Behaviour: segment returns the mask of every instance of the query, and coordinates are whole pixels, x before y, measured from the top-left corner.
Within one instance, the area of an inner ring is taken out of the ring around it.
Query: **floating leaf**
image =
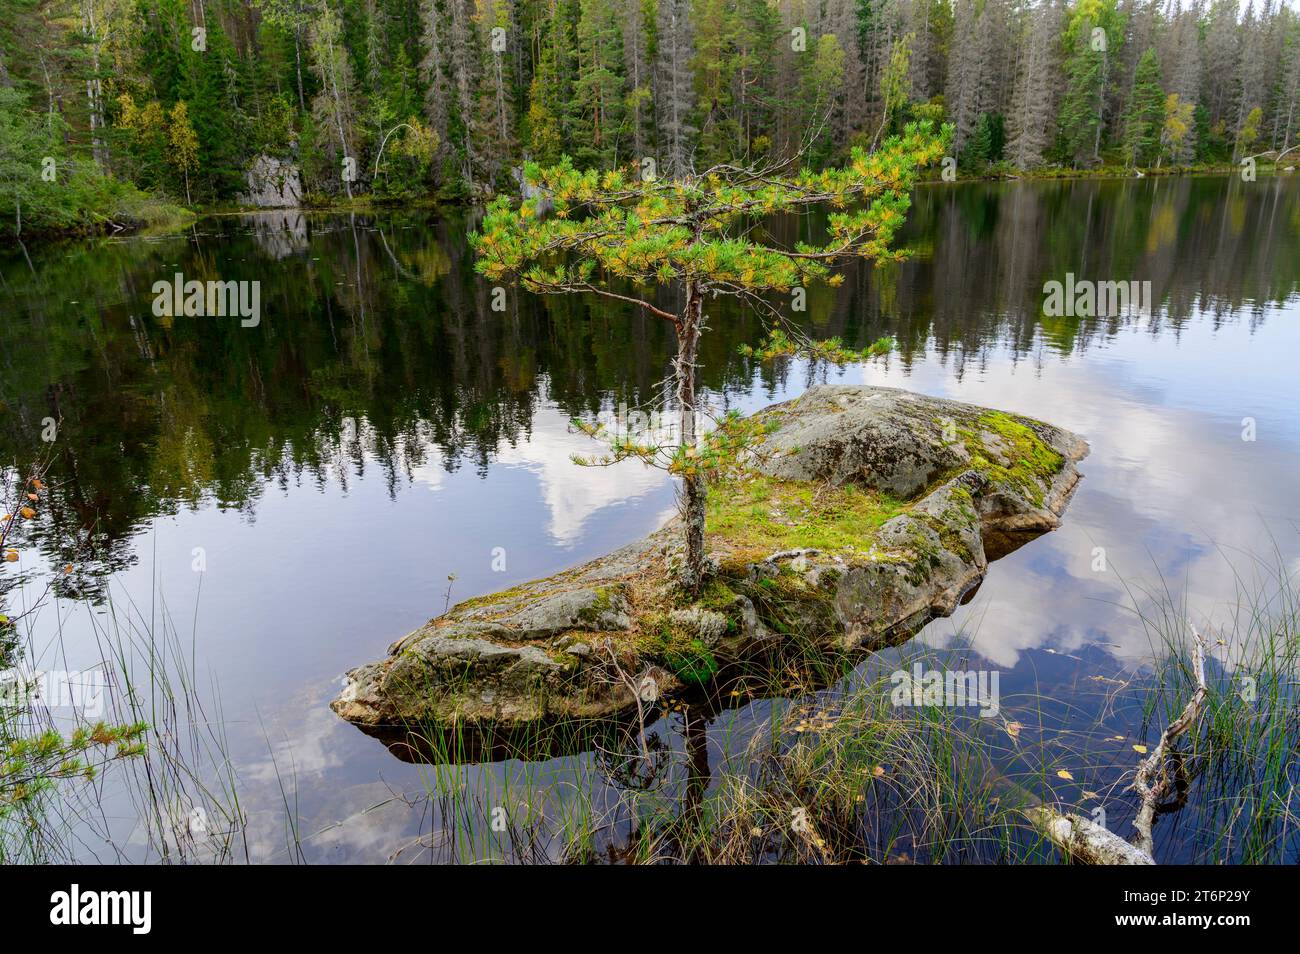
[[[36,512],[32,508],[24,506],[20,510],[21,516],[27,519],[31,519],[36,516]]]
[[[1149,751],[1145,745],[1135,744],[1132,747],[1134,751],[1140,754],[1145,754]]]
[[[17,550],[10,549],[5,553],[4,558],[8,562],[15,562],[20,558]]]
[[[1066,770],[1062,769],[1057,772],[1057,776],[1064,780],[1071,781],[1075,780],[1072,774]]]
[[[1009,722],[1005,724],[1005,729],[1008,735],[1013,739],[1018,739],[1020,733],[1023,728],[1022,724],[1018,722]]]

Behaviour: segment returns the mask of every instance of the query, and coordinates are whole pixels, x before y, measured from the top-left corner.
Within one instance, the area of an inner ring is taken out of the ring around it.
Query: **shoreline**
[[[447,208],[470,208],[484,203],[462,200],[443,200],[430,196],[412,199],[390,200],[361,196],[350,200],[295,206],[267,207],[218,205],[193,207],[175,206],[187,219],[171,228],[153,223],[134,223],[115,230],[103,225],[96,227],[84,225],[64,230],[30,232],[23,236],[5,235],[0,246],[21,248],[77,239],[178,234],[203,219],[242,216],[276,212],[297,212],[307,214],[336,215],[348,213],[373,213],[389,209],[425,209],[437,211]],[[1101,181],[1229,176],[1239,171],[1239,165],[1228,163],[1203,166],[1171,166],[1141,169],[1107,166],[1090,169],[1071,169],[1060,167],[1046,167],[1042,170],[987,171],[977,175],[963,174],[953,181],[944,181],[939,174],[918,178],[918,185],[956,185],[981,182],[1067,182],[1087,180]],[[1294,166],[1279,167],[1270,161],[1257,164],[1256,175],[1274,177],[1295,175]]]

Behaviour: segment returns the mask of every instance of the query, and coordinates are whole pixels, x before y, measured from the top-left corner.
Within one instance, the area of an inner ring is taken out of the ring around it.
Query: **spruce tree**
[[[1154,49],[1148,47],[1139,61],[1133,88],[1130,95],[1125,117],[1124,149],[1126,163],[1134,167],[1151,165],[1158,158],[1165,117],[1165,95],[1161,85],[1161,69]]]

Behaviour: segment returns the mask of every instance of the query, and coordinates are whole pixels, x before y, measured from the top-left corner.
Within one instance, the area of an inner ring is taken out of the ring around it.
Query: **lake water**
[[[5,569],[11,611],[36,599],[47,567],[76,566],[28,625],[28,653],[39,667],[90,668],[102,659],[107,604],[157,626],[169,618],[200,694],[218,711],[249,821],[247,858],[349,861],[420,860],[437,837],[424,792],[432,768],[400,761],[327,708],[345,670],[383,656],[389,643],[458,600],[549,574],[650,532],[673,510],[673,488],[661,473],[630,463],[611,469],[576,468],[568,457],[593,449],[567,422],[652,397],[673,352],[669,327],[607,303],[507,295],[505,311],[493,311],[491,290],[473,274],[464,216],[387,212],[361,216],[279,214],[208,218],[180,237],[79,241],[4,253],[0,274],[0,462],[25,464],[55,450],[34,547]],[[967,645],[1003,673],[1003,693],[1032,686],[1068,710],[1093,675],[1140,668],[1152,645],[1129,608],[1133,588],[1167,588],[1204,622],[1229,611],[1244,572],[1299,569],[1300,385],[1300,177],[1241,182],[1233,178],[935,185],[919,189],[904,239],[915,257],[897,266],[852,269],[842,289],[809,295],[808,325],[858,346],[891,334],[899,347],[882,363],[833,370],[758,367],[735,352],[763,334],[757,318],[716,303],[702,350],[703,379],[715,401],[747,410],[796,395],[814,380],[890,385],[1035,416],[1078,432],[1092,445],[1063,527],[995,563],[971,601],[915,638],[931,646]],[[187,278],[261,281],[261,319],[154,317],[152,284],[179,271]],[[1150,281],[1157,303],[1151,314],[1098,318],[1044,317],[1043,283],[1068,275],[1095,280]],[[106,783],[104,818],[114,849],[87,837],[76,853],[106,859],[145,854],[133,801]],[[594,772],[589,755],[546,763],[557,779]],[[818,224],[806,219],[771,227],[785,241]],[[766,702],[719,715],[718,724],[754,716]],[[473,770],[488,777],[529,769],[491,764]],[[47,418],[60,422],[54,443],[41,441]]]

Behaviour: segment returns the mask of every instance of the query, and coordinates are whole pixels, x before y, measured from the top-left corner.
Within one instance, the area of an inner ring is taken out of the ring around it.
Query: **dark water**
[[[508,295],[504,313],[491,310],[490,289],[473,275],[464,218],[389,213],[350,217],[281,214],[207,219],[182,237],[69,243],[7,254],[0,263],[0,461],[24,463],[55,449],[34,548],[5,569],[11,607],[36,598],[43,565],[77,567],[31,623],[28,644],[39,665],[88,668],[99,661],[106,599],[152,621],[171,617],[204,692],[217,695],[255,858],[288,859],[284,803],[292,802],[304,858],[331,861],[411,859],[435,826],[420,799],[432,770],[396,761],[383,746],[339,721],[327,707],[345,669],[383,656],[386,646],[452,602],[552,572],[630,541],[659,525],[673,507],[672,487],[657,470],[575,468],[568,455],[592,450],[567,421],[652,397],[672,354],[669,328],[607,303]],[[892,385],[1040,417],[1081,433],[1093,446],[1063,528],[998,561],[972,601],[916,638],[936,648],[966,643],[1003,674],[1003,694],[1034,685],[1068,707],[1090,675],[1139,665],[1150,655],[1150,639],[1125,608],[1132,585],[1166,586],[1207,621],[1233,603],[1239,583],[1231,570],[1257,556],[1299,570],[1300,380],[1300,179],[1218,179],[927,186],[918,193],[905,240],[917,253],[901,266],[853,269],[842,289],[810,294],[810,326],[859,346],[892,334],[899,348],[881,364],[828,371],[754,366],[735,351],[762,335],[757,318],[716,303],[702,353],[703,379],[716,401],[748,410],[798,393],[815,379]],[[261,320],[154,317],[152,284],[180,270],[187,278],[261,281]],[[1151,281],[1157,304],[1151,315],[1057,319],[1042,315],[1043,283],[1069,273],[1096,280]],[[589,757],[547,763],[556,779],[593,772]],[[110,825],[126,845],[137,823],[128,804]],[[785,241],[817,223],[793,220],[772,226]],[[45,418],[61,421],[53,446],[40,439]],[[475,768],[497,779],[536,766]],[[1243,440],[1243,419],[1253,419],[1255,440]]]

